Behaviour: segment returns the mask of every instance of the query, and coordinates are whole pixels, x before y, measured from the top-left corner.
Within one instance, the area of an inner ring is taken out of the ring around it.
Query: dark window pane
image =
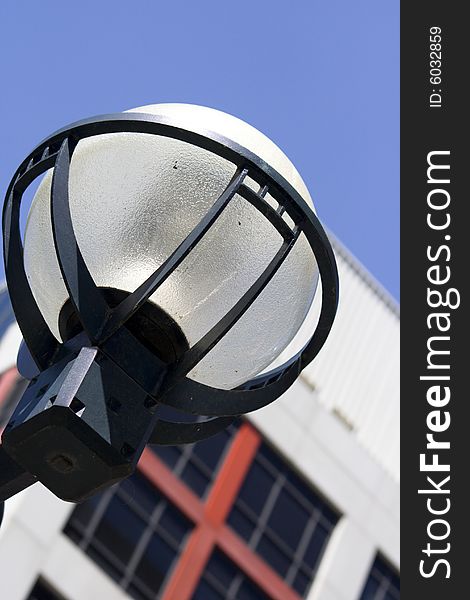
[[[182,452],[180,447],[163,445],[159,446],[151,446],[152,451],[164,462],[172,469],[174,468],[178,460],[181,456]]]
[[[237,594],[236,599],[239,600],[269,600],[268,596],[264,593],[252,583],[245,579],[241,585]]]
[[[113,554],[124,564],[127,564],[144,530],[145,525],[144,521],[135,515],[119,497],[114,496],[110,503],[107,510],[95,532],[95,537],[101,544],[110,549]]]
[[[78,504],[74,511],[73,516],[73,524],[78,526],[79,530],[84,530],[87,526],[96,509],[96,507],[101,497],[97,495],[98,496],[94,496],[87,501],[81,504]]]
[[[132,584],[127,588],[127,593],[135,600],[153,600],[154,596],[154,594],[153,593],[149,593],[136,585],[137,584]]]
[[[282,577],[285,577],[291,564],[291,561],[288,556],[276,546],[277,545],[265,536],[263,536],[257,546],[256,550]]]
[[[311,582],[311,577],[306,576],[302,571],[299,571],[296,576],[294,580],[293,585],[294,590],[298,592],[300,596],[305,597]]]
[[[361,600],[373,600],[376,598],[376,594],[379,588],[379,584],[376,580],[372,579],[369,579],[366,584],[365,588],[361,597]]]
[[[152,514],[161,498],[152,485],[147,479],[138,473],[136,473],[133,477],[125,480],[119,485],[119,493],[123,492],[129,500],[136,503],[140,509],[150,516]]]
[[[70,523],[69,523],[64,530],[66,534],[72,541],[78,545],[81,541],[83,536],[82,532],[77,531],[74,525]]]
[[[171,505],[167,505],[159,521],[159,527],[163,528],[171,537],[174,541],[176,546],[179,545],[189,530],[191,526],[189,521],[183,517],[179,511]]]
[[[199,584],[191,600],[225,600],[224,596],[215,591],[206,581],[202,580]]]
[[[208,566],[208,571],[224,588],[228,588],[238,573],[239,572],[236,566],[220,552],[217,551],[213,553]]]
[[[274,473],[280,473],[284,474],[290,471],[290,467],[275,450],[270,447],[265,443],[263,443],[259,450],[259,456],[263,463],[269,465],[269,469]]]
[[[248,541],[252,534],[255,529],[255,525],[253,521],[243,514],[239,509],[235,507],[231,513],[228,521],[232,528],[243,538]]]
[[[192,600],[269,600],[269,598],[233,563],[220,551],[216,550],[212,555],[206,567],[205,571]]]
[[[209,483],[209,478],[205,475],[196,467],[192,464],[188,463],[184,469],[181,475],[182,480],[197,494],[200,496],[203,496],[206,490]]]
[[[385,562],[386,561],[380,560],[377,556],[372,567],[371,572],[380,580],[383,576],[387,579],[391,578],[393,574],[388,566]]]
[[[43,581],[39,580],[35,585],[26,600],[64,600],[62,596],[60,596],[56,593]]]
[[[284,490],[281,490],[268,522],[269,527],[294,551],[296,550],[310,516],[306,509],[300,505],[298,501],[290,494]]]
[[[398,600],[400,596],[400,585],[399,576],[396,571],[389,566],[386,561],[378,555],[375,560],[361,596],[360,600]]]
[[[274,476],[268,473],[265,468],[261,466],[258,462],[254,462],[244,482],[240,492],[239,497],[242,500],[252,509],[255,514],[260,514],[269,495],[275,480]]]
[[[221,457],[230,438],[229,432],[224,431],[204,441],[199,442],[193,446],[193,452],[211,471],[215,469]]]
[[[337,521],[338,517],[337,513],[296,473],[292,471],[286,473],[287,479],[287,485],[290,489],[294,489],[296,491],[296,495],[301,496],[304,502],[311,507],[312,511],[316,509],[321,513],[324,519],[334,525]]]
[[[114,558],[114,560],[111,560],[110,556],[105,556],[101,548],[97,549],[92,542],[90,546],[86,550],[86,554],[112,578],[117,582],[119,582],[123,574],[123,571],[125,566]]]
[[[153,534],[151,539],[141,560],[138,565],[135,573],[136,577],[144,583],[150,590],[158,590],[169,571],[176,554],[176,552],[157,534]]]
[[[328,537],[329,533],[322,524],[317,524],[306,550],[304,557],[304,563],[310,567],[316,564],[319,559],[324,548]]]

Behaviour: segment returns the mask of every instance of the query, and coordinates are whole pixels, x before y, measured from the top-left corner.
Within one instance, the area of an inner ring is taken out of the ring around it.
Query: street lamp
[[[0,501],[39,480],[62,499],[78,502],[131,474],[146,444],[175,444],[197,442],[223,429],[237,416],[265,406],[285,392],[321,348],[332,326],[338,299],[337,269],[331,246],[314,212],[309,193],[292,163],[272,141],[239,119],[210,108],[180,104],[146,106],[128,112],[87,119],[63,128],[42,142],[21,164],[8,187],[3,214],[5,270],[11,301],[24,341],[18,360],[19,371],[31,381],[3,433],[0,451]],[[265,371],[300,332],[321,278],[322,304],[317,326],[301,349],[280,366]],[[23,244],[20,231],[20,202],[30,183],[45,173],[30,207]],[[198,420],[178,422],[162,418],[164,406]]]

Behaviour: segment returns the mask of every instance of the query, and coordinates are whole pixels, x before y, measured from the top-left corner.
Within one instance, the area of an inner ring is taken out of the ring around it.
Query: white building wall
[[[0,533],[0,572],[2,583],[0,594],[1,600],[24,600],[40,575],[61,594],[68,600],[124,600],[129,597],[92,561],[71,541],[61,532],[75,506],[60,500],[40,484],[36,484],[28,490],[21,493],[6,504],[5,517]]]
[[[335,242],[340,280],[340,300],[337,317],[324,347],[315,360],[303,372],[303,378],[315,388],[319,401],[327,408],[341,416],[352,429],[353,435],[392,476],[395,480],[399,482],[399,426],[400,416],[399,393],[399,318],[398,307],[390,297],[352,257],[339,243]]]

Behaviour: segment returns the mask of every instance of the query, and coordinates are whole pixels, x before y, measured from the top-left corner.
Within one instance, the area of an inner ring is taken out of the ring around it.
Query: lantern
[[[0,498],[5,498],[38,479],[63,499],[78,501],[131,474],[146,443],[181,443],[198,441],[228,425],[236,416],[264,406],[286,391],[323,345],[333,322],[338,298],[337,270],[331,246],[316,216],[309,193],[292,163],[272,141],[243,121],[214,109],[182,104],[160,104],[82,121],[56,132],[36,148],[20,166],[8,189],[4,210],[4,240],[6,275],[12,303],[25,343],[19,361],[20,368],[31,381],[3,435],[0,459],[4,474],[0,481]],[[292,343],[307,315],[321,278],[322,305],[317,327],[303,347],[280,366],[265,370]],[[40,175],[44,175],[31,204],[22,247],[19,223],[19,207],[24,190]],[[198,418],[194,422],[172,422],[161,417],[162,405]]]

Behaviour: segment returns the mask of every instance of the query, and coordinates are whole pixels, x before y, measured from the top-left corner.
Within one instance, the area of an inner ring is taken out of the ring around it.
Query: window
[[[113,488],[77,507],[66,527],[66,533],[133,598],[147,600],[159,598],[169,590],[173,597],[195,600],[280,600],[287,598],[300,600],[308,591],[338,515],[279,455],[263,442],[259,433],[245,420],[240,425],[196,445],[175,447],[165,446],[146,449],[136,474]],[[248,567],[251,560],[264,562],[263,574]],[[192,467],[201,479],[189,476]],[[189,534],[194,531],[190,544],[185,547]],[[170,468],[165,470],[156,456]],[[176,564],[183,551],[186,556]]]
[[[378,555],[375,560],[361,596],[359,600],[398,600],[400,597],[400,584],[399,575]]]
[[[192,528],[192,524],[174,507],[140,474],[135,475],[100,495],[93,497],[76,508],[64,532],[74,541],[124,589],[134,598],[141,600],[154,599],[157,591],[161,588],[184,544],[188,533]]]
[[[270,600],[265,594],[251,582],[246,577],[224,554],[216,550],[211,557],[200,582],[196,590],[192,600]]]
[[[55,593],[50,587],[47,583],[42,580],[38,580],[26,600],[64,600],[64,598]]]
[[[305,597],[331,532],[338,519],[338,515],[276,454],[266,444],[262,444],[242,486],[239,495],[229,516],[228,523],[248,544],[255,551],[300,595]]]
[[[238,428],[236,424],[232,424],[229,428],[207,440],[192,444],[177,446],[151,446],[152,451],[183,481],[201,498],[205,496],[217,474],[220,465],[223,461],[226,452]]]

